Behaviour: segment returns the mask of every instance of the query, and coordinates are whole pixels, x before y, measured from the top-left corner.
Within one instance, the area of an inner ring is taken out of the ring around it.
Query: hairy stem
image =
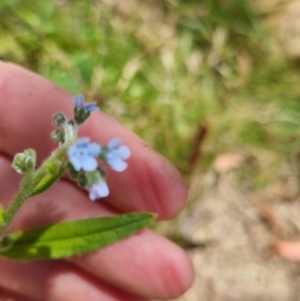
[[[48,188],[64,173],[66,169],[64,164],[62,164],[62,167],[57,174],[50,174],[46,167],[47,164],[58,160],[63,163],[63,160],[66,156],[67,150],[70,145],[74,141],[66,143],[55,150],[34,173],[30,173],[25,175],[22,181],[21,185],[21,189],[14,199],[10,206],[5,213],[5,225],[0,230],[0,240],[2,240],[6,231],[7,230],[16,214],[25,201],[31,197],[43,191],[44,190],[36,191],[36,187],[44,180],[47,179],[45,186]]]

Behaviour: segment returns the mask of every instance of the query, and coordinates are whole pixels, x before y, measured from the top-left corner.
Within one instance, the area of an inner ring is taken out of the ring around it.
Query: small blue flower
[[[116,171],[120,172],[124,171],[127,167],[127,163],[122,160],[124,160],[129,158],[131,153],[130,152],[129,148],[123,145],[121,145],[122,141],[122,140],[118,138],[113,138],[108,144],[106,148],[105,159],[107,163],[108,164]]]
[[[81,138],[75,143],[69,147],[68,152],[69,161],[70,161],[76,171],[78,171],[82,169],[87,172],[89,172],[93,171],[97,168],[98,164],[96,158],[100,155],[101,151],[101,148],[99,144],[95,143],[89,143],[91,139],[87,138]]]
[[[84,109],[86,113],[87,112],[97,111],[101,110],[95,105],[97,104],[96,102],[92,102],[86,105],[84,103],[84,95],[80,94],[77,96],[73,96],[72,99],[73,103],[77,109]]]
[[[89,189],[89,196],[92,201],[96,201],[95,200],[100,198],[107,197],[109,194],[109,189],[105,181],[92,185]]]

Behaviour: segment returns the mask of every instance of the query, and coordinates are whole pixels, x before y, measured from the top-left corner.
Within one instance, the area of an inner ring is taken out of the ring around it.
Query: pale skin
[[[147,300],[153,298],[167,300],[179,296],[191,285],[194,276],[192,264],[184,251],[174,244],[150,230],[145,229],[130,237],[98,251],[69,259],[54,261],[21,262],[8,260],[0,256],[0,300],[29,301],[39,300],[50,301],[97,301],[119,301]],[[111,192],[108,198],[93,202],[89,200],[87,192],[80,189],[66,178],[57,183],[45,193],[28,200],[17,215],[9,231],[27,229],[59,221],[81,219],[96,216],[113,215],[125,212],[143,211],[156,213],[159,220],[167,220],[175,216],[184,208],[187,198],[187,189],[177,170],[165,159],[147,146],[135,135],[111,117],[101,112],[94,112],[79,132],[79,136],[89,136],[93,141],[105,144],[112,138],[120,137],[132,152],[128,168],[124,173],[108,172],[108,182]],[[0,203],[7,207],[17,190],[20,177],[10,166],[14,154],[30,147],[37,151],[39,162],[49,155],[55,144],[48,136],[53,129],[51,118],[55,112],[64,112],[71,119],[73,110],[71,95],[40,76],[15,65],[7,63],[0,63]]]

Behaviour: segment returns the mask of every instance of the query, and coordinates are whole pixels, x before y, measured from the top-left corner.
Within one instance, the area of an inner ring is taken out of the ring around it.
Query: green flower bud
[[[77,124],[81,124],[85,122],[89,117],[91,113],[88,111],[87,111],[83,108],[79,108],[75,107],[74,110],[74,119]]]
[[[21,153],[16,154],[13,161],[12,166],[17,172],[21,174],[31,171],[35,168],[36,162],[36,154],[34,150],[32,149],[28,149]]]
[[[52,133],[51,131],[51,136],[52,140],[56,141],[54,142],[64,143],[65,139],[65,135],[63,130],[61,129],[58,129],[54,130]]]

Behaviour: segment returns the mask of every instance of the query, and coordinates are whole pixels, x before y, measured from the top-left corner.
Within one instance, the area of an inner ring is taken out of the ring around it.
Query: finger
[[[190,285],[193,279],[193,269],[189,259],[181,249],[169,241],[148,230],[143,230],[128,238],[98,251],[70,259],[72,263],[77,265],[101,279],[133,294],[149,298],[162,298],[166,299],[175,297],[183,293]],[[11,231],[32,228],[60,221],[81,219],[96,216],[111,215],[116,212],[101,202],[97,203],[89,201],[86,195],[74,186],[67,182],[58,182],[52,188],[42,195],[35,196],[22,207],[12,225]],[[0,173],[0,184],[1,182],[1,173],[6,174],[6,180],[11,183],[15,180],[15,174],[4,171],[9,168],[9,162],[3,158]],[[8,188],[3,187],[5,199],[9,199],[13,191],[8,192]]]
[[[186,254],[179,248],[170,242],[150,231],[145,230],[141,232],[121,241],[95,252],[86,254],[68,259],[73,263],[78,265],[87,270],[98,277],[116,285],[129,292],[148,298],[160,299],[167,300],[175,298],[183,294],[190,286],[194,277],[193,268]]]
[[[43,261],[27,262],[18,262],[5,259],[0,257],[0,285],[18,294],[22,294],[26,296],[22,301],[35,299],[49,301],[80,301],[84,300],[89,301],[146,301],[146,300],[121,291],[107,284],[68,264],[56,261],[50,262]]]
[[[178,172],[169,162],[154,152],[132,133],[112,118],[101,112],[94,112],[91,117],[82,128],[80,135],[89,136],[95,141],[106,144],[112,137],[119,137],[123,139],[125,144],[130,148],[132,155],[128,162],[130,167],[122,174],[108,170],[108,181],[111,191],[110,196],[105,200],[113,206],[124,211],[143,211],[156,212],[161,219],[167,219],[177,214],[184,207],[187,196],[187,190]],[[58,111],[65,112],[70,118],[72,114],[71,95],[40,76],[12,64],[0,63],[0,150],[11,156],[29,147],[36,149],[40,160],[46,157],[55,146],[48,136],[53,129],[51,122],[52,115]]]
[[[16,294],[15,292],[9,291],[5,289],[0,287],[0,301],[42,301],[34,298],[30,298],[20,294]]]

